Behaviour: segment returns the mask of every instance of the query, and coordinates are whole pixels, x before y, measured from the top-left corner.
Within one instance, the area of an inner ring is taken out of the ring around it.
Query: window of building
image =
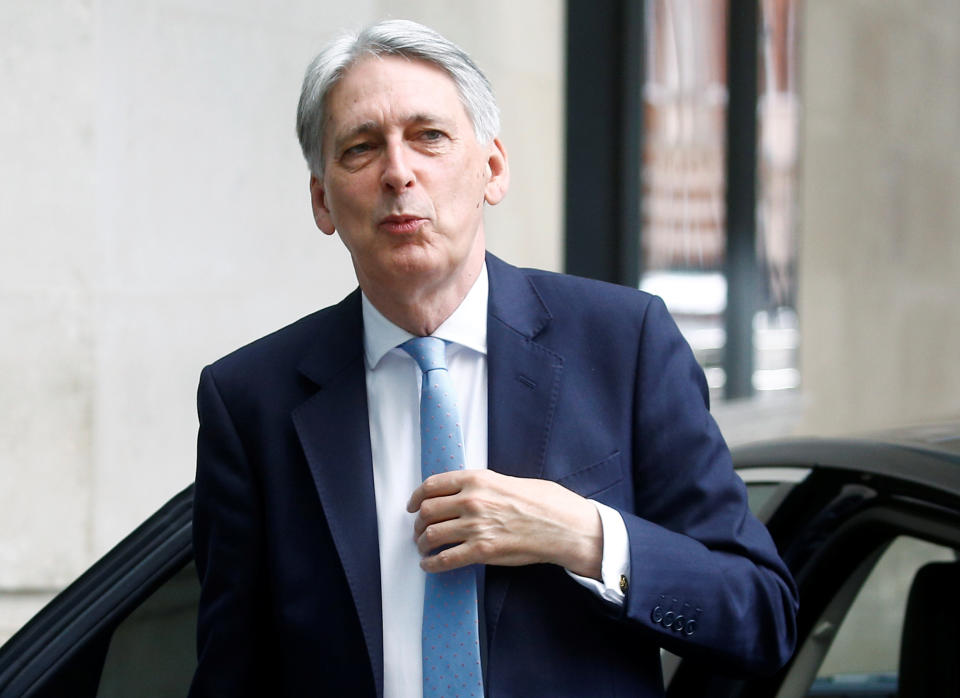
[[[635,286],[662,296],[703,366],[713,398],[782,394],[800,387],[798,360],[796,203],[799,109],[796,50],[801,0],[757,0],[757,4],[710,0],[608,0],[601,2],[568,1],[567,268],[569,272]]]
[[[725,156],[728,124],[728,3],[711,0],[645,0],[644,133],[640,287],[663,297],[703,366],[714,398],[724,396],[727,382],[726,353],[728,296],[726,203],[727,171]],[[760,394],[799,387],[797,357],[799,338],[796,309],[796,242],[795,185],[797,169],[797,134],[799,113],[794,54],[797,0],[764,0],[760,4],[761,27],[757,93],[757,191],[755,240],[757,289],[751,326],[752,390]]]

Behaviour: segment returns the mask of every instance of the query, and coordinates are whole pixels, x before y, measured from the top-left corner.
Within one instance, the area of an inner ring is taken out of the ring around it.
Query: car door
[[[738,460],[758,515],[767,525],[800,587],[799,640],[796,655],[779,674],[765,679],[738,680],[691,661],[680,662],[669,685],[668,696],[758,696],[783,698],[861,696],[960,695],[956,692],[934,693],[912,687],[915,675],[943,673],[935,663],[927,661],[922,638],[931,634],[925,614],[937,622],[937,614],[914,602],[925,595],[919,583],[929,572],[954,574],[960,540],[960,461],[948,455],[882,444],[822,441],[745,451]],[[960,619],[949,601],[942,601],[946,618],[936,636],[951,637],[954,652]],[[901,678],[901,665],[912,670]]]
[[[186,695],[195,663],[195,624],[199,587],[193,563],[191,532],[193,485],[172,499],[52,601],[0,649],[0,698],[38,698],[135,696],[145,698]]]

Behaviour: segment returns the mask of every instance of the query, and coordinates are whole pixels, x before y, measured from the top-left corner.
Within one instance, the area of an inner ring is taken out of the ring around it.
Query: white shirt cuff
[[[575,580],[605,600],[620,606],[624,605],[625,595],[621,588],[621,577],[629,579],[630,570],[629,543],[626,527],[620,514],[612,508],[594,500],[591,500],[595,506],[600,517],[602,526],[603,544],[601,567],[602,582],[566,571]]]

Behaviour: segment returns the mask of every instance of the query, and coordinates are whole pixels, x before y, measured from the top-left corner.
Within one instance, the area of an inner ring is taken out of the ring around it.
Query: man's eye
[[[369,151],[372,147],[372,145],[368,143],[360,143],[347,148],[344,152],[345,157],[360,155]]]
[[[429,129],[421,132],[421,139],[428,141],[435,141],[440,139],[444,137],[443,132],[435,129]]]

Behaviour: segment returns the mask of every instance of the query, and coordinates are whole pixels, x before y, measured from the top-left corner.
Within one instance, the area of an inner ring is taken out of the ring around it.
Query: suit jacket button
[[[675,617],[674,611],[667,611],[663,616],[663,626],[667,628],[671,627]]]
[[[675,619],[673,625],[673,629],[679,632],[683,629],[684,620],[684,616],[682,614],[678,614]]]
[[[689,619],[684,626],[683,629],[684,634],[688,636],[692,636],[696,630],[696,619]]]
[[[658,604],[653,610],[651,614],[651,618],[653,622],[658,624],[662,622],[663,616],[663,612],[660,606]]]

